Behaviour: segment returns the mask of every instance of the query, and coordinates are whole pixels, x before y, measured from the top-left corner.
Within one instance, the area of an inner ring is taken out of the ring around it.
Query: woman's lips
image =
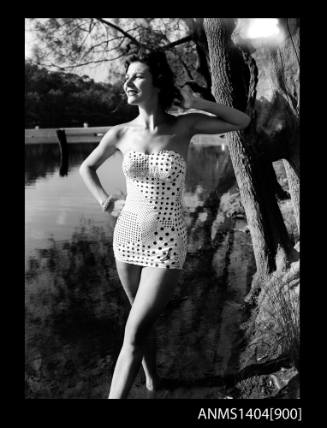
[[[127,93],[127,95],[136,95],[137,93],[137,91],[132,90],[128,90]]]

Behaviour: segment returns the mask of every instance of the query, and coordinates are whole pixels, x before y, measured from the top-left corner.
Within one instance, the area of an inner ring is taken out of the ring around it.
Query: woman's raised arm
[[[213,117],[202,113],[190,113],[181,116],[182,120],[185,120],[192,134],[219,134],[246,128],[250,122],[250,117],[246,114],[234,108],[229,107],[225,105],[203,99],[192,95],[183,89],[182,93],[184,97],[184,107],[196,109],[205,111],[214,115]]]

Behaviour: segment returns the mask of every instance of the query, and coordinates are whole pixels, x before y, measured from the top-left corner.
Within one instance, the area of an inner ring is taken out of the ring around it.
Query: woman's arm
[[[250,117],[246,114],[234,108],[229,107],[225,105],[206,100],[192,95],[186,91],[182,91],[185,100],[184,107],[202,110],[215,115],[215,117],[199,113],[190,113],[182,116],[186,122],[193,135],[199,133],[206,134],[217,134],[246,128],[250,122]]]
[[[108,198],[108,195],[102,186],[97,174],[96,171],[104,162],[108,158],[116,151],[116,147],[119,137],[119,127],[116,126],[112,128],[104,135],[99,144],[83,162],[79,169],[80,174],[85,183],[87,187],[98,202],[101,204]]]

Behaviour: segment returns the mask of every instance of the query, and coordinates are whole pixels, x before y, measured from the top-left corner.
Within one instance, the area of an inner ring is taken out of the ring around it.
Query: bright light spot
[[[257,18],[255,19],[251,19],[247,31],[247,38],[253,39],[258,38],[270,38],[277,37],[280,33],[281,30],[278,26],[278,19],[274,18]]]
[[[25,19],[26,26],[25,27],[25,56],[26,58],[30,58],[32,55],[32,51],[33,45],[35,41],[33,34],[27,19]]]

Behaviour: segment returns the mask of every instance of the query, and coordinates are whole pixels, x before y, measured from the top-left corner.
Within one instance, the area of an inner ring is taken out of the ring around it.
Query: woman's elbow
[[[85,174],[85,172],[88,167],[84,161],[80,166],[79,169],[79,174],[82,176],[86,175]]]
[[[243,121],[242,119],[242,122],[239,127],[239,129],[243,129],[242,130],[248,127],[251,121],[251,118],[250,117],[246,115],[246,119],[245,117]]]

